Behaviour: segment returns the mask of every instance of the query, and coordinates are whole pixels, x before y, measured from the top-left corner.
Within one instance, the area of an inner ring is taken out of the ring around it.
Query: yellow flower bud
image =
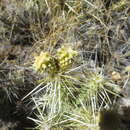
[[[76,50],[75,52],[70,46],[68,47],[69,46],[66,47],[64,46],[60,48],[57,52],[57,56],[59,63],[60,68],[63,69],[68,68],[71,63],[72,63],[72,59],[78,54]]]
[[[35,57],[35,61],[34,62],[33,67],[36,71],[40,71],[41,72],[45,71],[45,70],[47,67],[51,59],[51,55],[47,52],[41,52],[40,55]]]

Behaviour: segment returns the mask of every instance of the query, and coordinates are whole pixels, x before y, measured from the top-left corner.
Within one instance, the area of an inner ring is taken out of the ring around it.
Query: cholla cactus
[[[59,62],[59,67],[60,65],[61,70],[63,70],[69,67],[70,65],[71,63],[72,65],[72,61],[74,57],[78,54],[76,50],[75,52],[71,47],[67,47],[63,46],[63,47],[59,49],[57,53],[57,57]]]
[[[40,55],[36,56],[34,62],[33,67],[36,71],[41,73],[44,74],[45,72],[45,76],[35,88],[23,98],[23,100],[27,97],[31,95],[33,96],[34,103],[36,104],[34,108],[35,109],[42,113],[38,113],[38,123],[34,118],[34,123],[35,121],[37,125],[41,127],[42,125],[42,129],[46,129],[46,122],[49,127],[48,130],[51,126],[53,129],[53,127],[57,128],[59,124],[59,118],[62,123],[62,117],[63,113],[70,110],[69,106],[73,106],[71,108],[75,106],[76,95],[75,94],[76,90],[75,86],[79,84],[77,77],[72,77],[71,74],[65,73],[63,73],[67,71],[65,70],[69,68],[72,63],[72,61],[77,54],[77,51],[74,51],[71,47],[67,47],[63,46],[55,52],[53,56],[48,52],[41,52]],[[45,121],[45,124],[41,123]],[[46,113],[44,116],[44,112]]]
[[[57,71],[58,69],[58,67],[57,60],[53,57],[47,52],[41,52],[40,55],[35,57],[35,62],[34,60],[33,68],[37,71],[42,73],[46,71],[47,72],[52,73],[53,71],[53,73]]]
[[[94,73],[90,73],[91,77],[87,79],[87,83],[86,81],[87,84],[85,84],[87,87],[87,91],[88,95],[87,93],[88,97],[90,96],[91,97],[97,96],[95,95],[100,91],[104,89],[104,82],[105,82],[104,78],[102,74]]]

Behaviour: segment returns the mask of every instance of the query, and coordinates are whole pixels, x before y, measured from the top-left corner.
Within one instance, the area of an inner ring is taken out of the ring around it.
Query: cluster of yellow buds
[[[41,52],[40,55],[35,57],[35,61],[34,62],[33,67],[36,71],[41,72],[48,71],[46,72],[50,71],[49,72],[55,71],[59,68],[56,66],[56,59],[52,57],[50,53],[46,52]]]
[[[77,51],[72,50],[72,48],[70,47],[61,47],[57,52],[57,54],[53,56],[50,53],[46,52],[41,52],[40,55],[35,57],[35,62],[34,60],[33,68],[37,71],[42,73],[44,72],[55,73],[62,70],[62,71],[69,67],[70,64],[71,66],[72,62],[72,61],[75,55],[76,56],[78,54]]]
[[[78,52],[77,54],[77,51],[75,51],[70,47],[66,47],[64,46],[60,48],[57,52],[57,56],[59,63],[59,67],[63,70],[69,67],[72,63],[74,57],[77,56]]]

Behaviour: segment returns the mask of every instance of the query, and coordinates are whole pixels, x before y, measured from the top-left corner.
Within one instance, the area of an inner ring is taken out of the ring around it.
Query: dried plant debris
[[[45,25],[47,22],[48,16],[44,13],[46,12],[43,7],[43,10],[36,10],[35,7],[33,7],[29,9],[26,8],[26,6],[24,6],[23,2],[22,2],[18,4],[17,2],[13,2],[10,4],[5,6],[5,8],[0,14],[0,18],[1,28],[3,28],[1,31],[1,39],[6,39],[10,40],[11,44],[15,44],[30,45],[34,43],[32,42],[36,40],[41,36],[43,32],[47,32],[49,30],[45,29],[47,28],[47,24],[45,27]]]

